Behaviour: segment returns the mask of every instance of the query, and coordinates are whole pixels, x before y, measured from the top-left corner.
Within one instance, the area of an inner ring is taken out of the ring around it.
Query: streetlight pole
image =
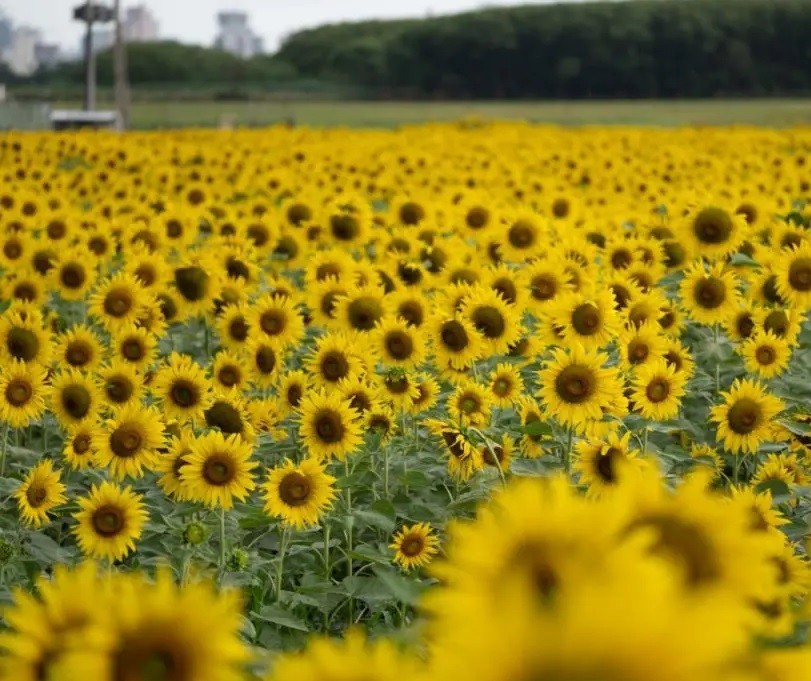
[[[96,64],[95,51],[93,45],[93,24],[94,14],[92,11],[86,12],[85,54],[85,78],[84,111],[92,111],[95,109],[96,87]]]

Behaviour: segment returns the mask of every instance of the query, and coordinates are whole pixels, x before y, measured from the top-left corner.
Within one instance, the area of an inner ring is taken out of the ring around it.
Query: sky
[[[216,33],[216,12],[223,10],[243,10],[250,13],[253,30],[265,40],[266,49],[275,50],[282,38],[297,29],[344,20],[413,16],[424,16],[430,13],[439,14],[475,9],[485,6],[500,6],[532,3],[510,0],[144,0],[160,23],[162,37],[200,44],[212,44]],[[82,34],[81,24],[72,20],[72,9],[84,0],[0,0],[0,7],[17,25],[24,24],[41,30],[46,42],[55,42],[71,50],[77,50]],[[140,3],[121,0],[124,7]],[[106,4],[112,5],[112,0],[106,0]]]

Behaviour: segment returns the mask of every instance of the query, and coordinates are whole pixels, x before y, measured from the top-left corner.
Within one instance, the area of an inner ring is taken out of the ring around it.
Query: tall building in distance
[[[230,12],[222,12],[217,15],[219,32],[214,44],[217,48],[246,59],[263,52],[263,40],[251,30],[248,13],[232,11]]]
[[[13,30],[10,46],[3,53],[4,60],[14,74],[25,77],[34,74],[40,65],[37,58],[37,47],[41,42],[41,35],[39,31],[27,26],[19,26]]]
[[[4,52],[10,48],[13,36],[13,24],[10,18],[0,10],[0,53]]]
[[[152,42],[159,39],[159,25],[156,19],[147,6],[142,4],[134,7],[127,8],[124,17],[122,17],[122,26],[124,38],[128,42]]]

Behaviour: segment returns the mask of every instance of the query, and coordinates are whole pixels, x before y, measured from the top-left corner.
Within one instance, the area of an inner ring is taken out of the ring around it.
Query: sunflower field
[[[810,679],[811,363],[811,129],[570,129],[469,120],[388,131],[294,129],[136,133],[3,134],[0,145],[0,678],[16,681],[443,681],[462,671],[470,681],[787,681]]]

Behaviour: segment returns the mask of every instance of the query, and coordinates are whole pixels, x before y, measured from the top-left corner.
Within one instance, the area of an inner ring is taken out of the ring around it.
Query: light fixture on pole
[[[98,23],[108,23],[114,20],[114,12],[112,8],[89,0],[82,5],[75,8],[72,14],[75,20],[84,22],[86,26],[85,49],[85,63],[86,75],[84,105],[85,111],[93,111],[95,107],[96,85],[96,67],[95,52],[93,48],[93,24]]]

